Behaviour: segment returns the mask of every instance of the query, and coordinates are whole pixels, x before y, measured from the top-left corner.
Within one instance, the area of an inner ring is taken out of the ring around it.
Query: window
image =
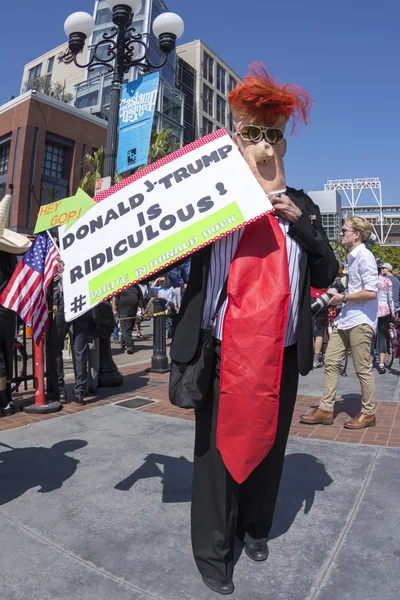
[[[235,130],[234,129],[233,116],[231,111],[229,111],[228,116],[228,129],[231,131]]]
[[[211,116],[213,115],[213,96],[214,94],[212,89],[210,88],[205,84],[203,84],[203,111],[207,113]]]
[[[68,197],[68,186],[70,174],[71,159],[73,148],[73,143],[69,140],[48,134],[45,145],[42,169],[41,204],[47,204]]]
[[[0,199],[3,198],[6,192],[6,187],[9,159],[11,136],[0,139]]]
[[[163,107],[162,111],[164,116],[169,118],[181,124],[182,105],[180,97],[169,88],[165,84],[164,88],[163,99]]]
[[[4,176],[7,174],[8,168],[9,157],[10,147],[10,142],[8,141],[4,143],[3,144],[0,140],[0,176]]]
[[[65,174],[65,167],[66,149],[62,147],[47,143],[45,146],[45,149],[43,165],[43,174],[51,177],[58,178],[64,178]]]
[[[217,121],[218,121],[224,126],[225,126],[226,120],[226,102],[222,97],[217,94],[217,111],[216,115]]]
[[[51,74],[53,71],[55,57],[53,55],[48,61],[47,70],[47,74]]]
[[[228,85],[228,92],[230,92],[237,87],[237,82],[233,76],[229,74]]]
[[[81,109],[97,105],[98,101],[99,92],[97,90],[84,95],[77,98],[75,104],[76,107]]]
[[[213,123],[207,119],[208,118],[203,117],[203,121],[202,126],[203,124],[202,131],[202,135],[204,136],[209,134],[213,132]]]
[[[39,64],[29,70],[28,75],[28,82],[32,81],[32,80],[41,75],[42,65],[42,63]]]
[[[99,9],[96,14],[96,25],[100,25],[108,23],[112,23],[112,14],[111,10],[107,7],[105,7]]]
[[[209,83],[213,84],[213,75],[214,61],[212,57],[210,56],[205,52],[204,51],[203,68],[203,78],[209,81]]]
[[[221,65],[217,64],[217,88],[221,93],[225,95],[226,93],[226,72],[224,68]]]

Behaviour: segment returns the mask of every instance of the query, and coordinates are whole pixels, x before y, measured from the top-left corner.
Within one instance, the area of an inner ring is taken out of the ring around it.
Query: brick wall
[[[40,203],[42,166],[46,136],[47,132],[74,142],[69,181],[69,191],[72,196],[77,189],[81,176],[82,149],[85,143],[87,152],[91,153],[93,147],[98,148],[105,145],[107,129],[101,125],[64,110],[61,103],[48,104],[32,96],[22,102],[11,105],[9,109],[0,113],[0,138],[12,132],[7,180],[7,186],[12,183],[12,175],[14,167],[13,194],[13,201],[10,228],[25,233],[31,232],[35,224]],[[38,131],[31,191],[29,187],[35,134],[35,127]],[[30,190],[31,192],[31,207],[29,217],[27,213]],[[18,128],[18,149],[16,145]]]

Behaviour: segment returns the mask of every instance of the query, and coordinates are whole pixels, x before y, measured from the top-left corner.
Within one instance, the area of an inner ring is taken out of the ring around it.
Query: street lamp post
[[[76,66],[91,71],[100,66],[106,66],[109,73],[113,73],[104,166],[104,177],[110,176],[113,184],[114,182],[118,143],[119,108],[124,74],[137,65],[144,73],[162,68],[165,64],[169,54],[176,48],[176,40],[182,35],[184,28],[183,20],[177,15],[169,12],[160,14],[153,22],[153,32],[159,41],[159,46],[163,56],[160,64],[152,64],[148,56],[149,49],[148,34],[136,33],[132,23],[133,17],[141,12],[142,0],[107,0],[112,13],[112,19],[114,26],[91,50],[91,56],[86,64],[79,64],[77,57],[84,49],[86,40],[94,31],[95,23],[92,16],[84,12],[72,13],[65,22],[64,29],[69,39],[69,48]],[[122,385],[123,379],[112,358],[110,339],[100,340],[100,354],[99,385],[105,387]]]

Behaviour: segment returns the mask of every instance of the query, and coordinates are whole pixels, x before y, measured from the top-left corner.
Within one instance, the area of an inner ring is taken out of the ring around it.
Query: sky
[[[321,189],[329,179],[379,177],[382,183],[383,203],[400,204],[396,178],[400,164],[400,48],[398,36],[400,13],[400,3],[394,0],[335,0],[330,2],[318,0],[253,1],[233,0],[166,0],[169,9],[183,17],[185,30],[180,43],[201,39],[243,78],[252,61],[262,62],[270,74],[282,83],[294,82],[305,88],[314,100],[309,126],[299,127],[294,136],[288,136],[288,152],[285,160],[288,185],[306,190]],[[11,95],[19,93],[24,64],[65,41],[63,25],[66,16],[78,10],[93,12],[94,0],[23,0],[8,2],[0,2],[0,19],[2,23],[2,47],[0,103],[6,102]]]

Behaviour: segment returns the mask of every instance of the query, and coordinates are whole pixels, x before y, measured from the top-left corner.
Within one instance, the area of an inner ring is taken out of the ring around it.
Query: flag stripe
[[[34,341],[38,344],[49,324],[46,291],[54,275],[58,265],[58,252],[49,238],[43,234],[39,234],[31,247],[23,257],[6,288],[0,296],[0,302],[7,308],[16,312],[22,318],[25,323],[32,325]]]

